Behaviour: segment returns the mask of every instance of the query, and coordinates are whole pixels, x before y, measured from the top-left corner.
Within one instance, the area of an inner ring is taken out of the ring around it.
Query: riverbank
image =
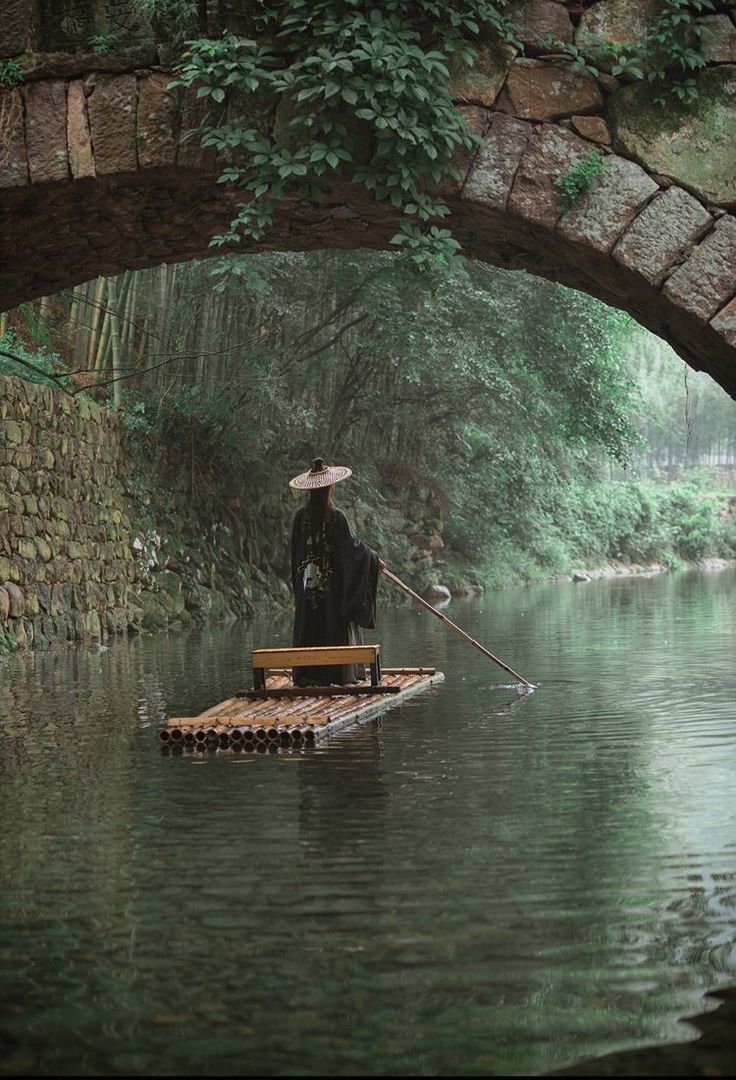
[[[230,622],[271,611],[282,612],[291,609],[292,600],[288,585],[282,580],[270,581],[260,572],[257,578],[252,577],[253,568],[235,567],[236,582],[228,587],[210,588],[196,579],[196,563],[188,577],[171,569],[148,573],[146,588],[138,594],[138,625],[133,626],[133,632],[154,631],[185,626],[193,622]],[[641,564],[617,563],[575,571],[571,574],[554,574],[540,580],[552,583],[583,583],[620,577],[651,577],[659,574],[692,570],[715,573],[736,567],[736,558],[712,558],[682,562],[675,570],[661,562]],[[442,607],[453,600],[464,600],[483,595],[487,590],[481,585],[458,586],[454,591],[438,583],[423,590],[423,595],[431,602]],[[393,606],[411,602],[397,590],[386,587],[381,589],[381,603]],[[491,591],[519,586],[519,582],[509,582],[503,586],[495,586]],[[541,583],[533,580],[523,584]]]
[[[294,460],[264,462],[237,476],[201,466],[196,456],[182,457],[180,444],[164,439],[138,410],[111,411],[83,397],[74,399],[55,388],[2,376],[0,394],[0,652],[61,641],[105,640],[115,635],[255,617],[259,612],[282,611],[290,606],[289,534],[296,503],[283,479],[299,468]],[[545,490],[538,503],[523,500],[504,512],[491,502],[469,518],[458,491],[430,477],[365,462],[339,491],[339,501],[356,531],[416,592],[438,591],[437,600],[546,580],[587,580],[626,573],[654,573],[736,556],[736,497],[701,470],[675,482],[567,480]],[[382,603],[398,603],[401,595],[384,589]]]
[[[583,583],[589,581],[618,577],[639,576],[653,576],[657,574],[687,570],[697,570],[705,572],[718,572],[736,566],[736,558],[705,558],[693,560],[686,560],[674,568],[662,562],[657,561],[643,564],[614,562],[605,566],[588,569],[579,569],[570,574],[554,574],[548,580],[555,582],[570,582]]]
[[[709,992],[703,996],[710,1003],[717,1003],[717,1007],[711,1011],[683,1018],[683,1025],[697,1030],[699,1034],[693,1041],[618,1052],[583,1062],[570,1068],[546,1074],[556,1076],[681,1076],[726,1077],[736,1075],[736,986]]]

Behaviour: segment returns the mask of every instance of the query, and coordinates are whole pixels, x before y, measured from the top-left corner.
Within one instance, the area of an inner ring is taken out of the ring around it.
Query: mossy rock
[[[232,620],[234,616],[228,604],[226,596],[218,590],[210,590],[210,597],[208,617],[213,621],[228,620]]]
[[[474,65],[466,66],[458,52],[454,54],[449,63],[450,79],[450,93],[453,100],[468,104],[490,107],[494,104],[503,85],[518,50],[505,43],[495,42],[476,46]]]
[[[164,628],[167,624],[169,620],[169,616],[165,608],[156,594],[145,592],[140,595],[141,611],[139,622],[140,627],[147,630],[158,629]]]
[[[736,207],[736,65],[724,65],[696,73],[697,97],[688,103],[681,103],[670,97],[665,105],[654,100],[663,90],[650,84],[636,83],[622,89],[609,98],[615,151],[640,162],[647,170],[668,177],[707,201],[728,207]]]
[[[613,56],[604,49],[609,42],[614,48],[640,42],[651,30],[656,20],[664,10],[663,0],[600,0],[583,14],[575,36],[575,43],[582,53],[600,68],[609,70],[614,61]]]

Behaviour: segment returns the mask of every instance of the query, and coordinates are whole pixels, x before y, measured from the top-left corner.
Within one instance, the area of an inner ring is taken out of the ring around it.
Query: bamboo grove
[[[348,494],[354,512],[416,585],[437,574],[459,582],[533,576],[541,568],[565,569],[574,558],[653,557],[664,549],[682,557],[725,548],[716,523],[700,520],[696,494],[686,497],[682,520],[695,518],[695,539],[682,540],[670,506],[666,534],[647,539],[640,522],[652,518],[651,499],[672,499],[674,490],[646,491],[634,479],[643,467],[663,466],[676,474],[689,464],[711,463],[726,477],[736,458],[735,406],[714,385],[690,372],[685,387],[684,365],[627,317],[584,296],[530,277],[471,264],[467,277],[446,278],[431,288],[402,273],[402,260],[388,255],[325,253],[242,256],[101,278],[8,314],[0,345],[81,392],[92,394],[122,412],[132,451],[152,486],[147,502],[164,506],[172,492],[209,522],[222,520],[242,539],[237,550],[267,573],[283,573],[283,547],[291,507],[282,479],[318,454],[352,463],[358,478]],[[613,502],[600,484],[616,480]],[[621,498],[617,513],[601,512]]]

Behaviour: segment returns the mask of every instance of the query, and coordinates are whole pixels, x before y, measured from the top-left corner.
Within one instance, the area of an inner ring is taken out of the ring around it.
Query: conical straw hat
[[[352,469],[342,466],[326,466],[321,458],[315,458],[312,467],[308,472],[300,474],[288,482],[291,488],[310,490],[330,486],[352,475]]]

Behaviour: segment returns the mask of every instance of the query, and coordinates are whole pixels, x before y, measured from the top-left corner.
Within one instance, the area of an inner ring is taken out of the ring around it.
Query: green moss
[[[650,171],[668,176],[711,202],[727,206],[736,202],[736,65],[722,65],[699,73],[695,77],[698,93],[697,99],[689,102],[669,102],[665,107],[657,101],[658,91],[650,85],[638,84],[625,87],[610,98],[615,150],[638,161]]]

